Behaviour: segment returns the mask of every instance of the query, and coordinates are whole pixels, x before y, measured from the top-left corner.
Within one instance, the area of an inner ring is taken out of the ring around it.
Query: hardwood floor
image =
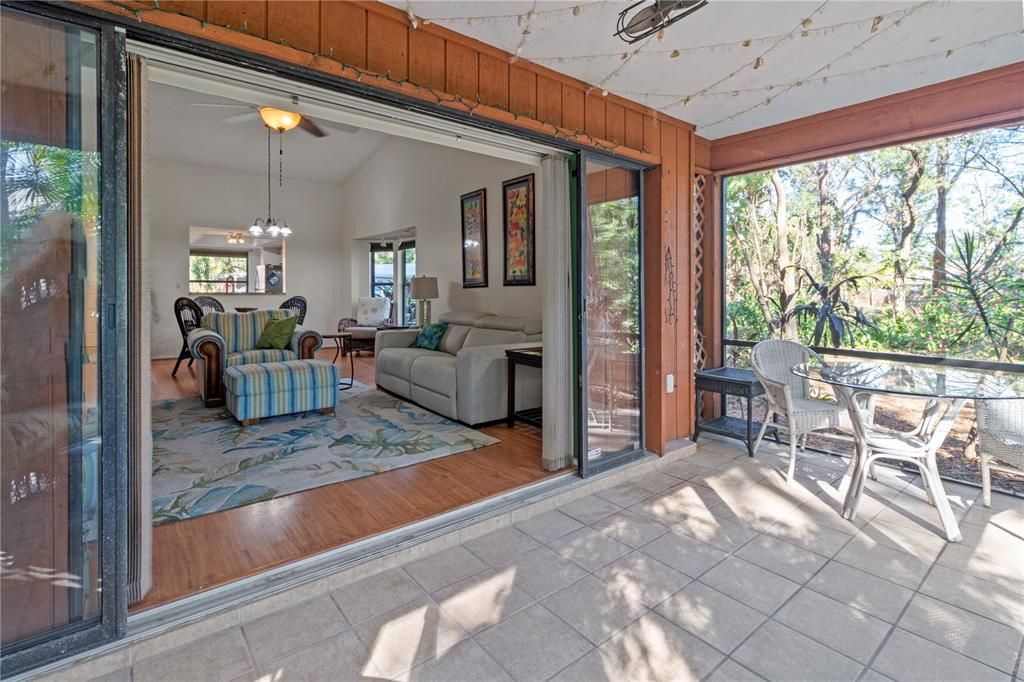
[[[156,526],[153,535],[153,586],[145,600],[129,609],[136,612],[441,513],[553,476],[541,466],[541,430],[519,423],[512,430],[503,425],[484,427],[479,430],[500,439],[502,443],[358,479],[324,486],[262,502],[190,519]],[[176,379],[170,376],[173,360],[157,360],[152,363],[153,400],[198,395],[195,375],[183,364]],[[373,386],[373,356],[365,354],[355,357],[356,380]],[[320,350],[318,358],[332,360],[334,350]],[[348,374],[348,358],[338,358],[344,377]]]

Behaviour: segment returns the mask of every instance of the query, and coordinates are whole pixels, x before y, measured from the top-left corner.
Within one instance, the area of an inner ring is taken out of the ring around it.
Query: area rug
[[[270,418],[244,429],[225,408],[205,408],[200,398],[157,401],[153,405],[153,524],[180,520],[254,503],[312,488],[366,476],[498,443],[497,439],[357,382],[351,390],[341,391],[335,416],[313,413]]]

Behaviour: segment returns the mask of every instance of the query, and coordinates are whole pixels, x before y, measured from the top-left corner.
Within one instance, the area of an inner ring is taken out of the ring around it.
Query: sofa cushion
[[[251,350],[255,348],[267,321],[274,319],[282,319],[294,316],[294,311],[290,310],[271,309],[240,313],[230,312],[221,313],[215,312],[205,313],[201,321],[201,326],[205,329],[214,331],[224,339],[225,352],[230,353]]]
[[[462,347],[467,348],[479,346],[500,345],[519,343],[526,341],[526,334],[520,331],[512,331],[474,327],[470,330]]]
[[[451,397],[456,393],[456,356],[445,354],[438,354],[420,357],[414,360],[411,368],[410,381],[413,387],[420,387],[428,389],[432,392]]]
[[[460,325],[473,326],[476,321],[485,317],[494,316],[490,313],[471,311],[449,311],[440,316],[439,321],[443,322],[447,322],[454,325]]]
[[[412,365],[415,360],[421,357],[435,355],[445,357],[451,357],[441,352],[415,348],[387,348],[379,350],[375,361],[378,372],[394,376],[409,381]]]
[[[471,328],[470,326],[457,324],[449,324],[448,328],[441,340],[438,350],[454,355],[461,349],[468,334]]]
[[[532,335],[541,333],[542,329],[542,322],[536,319],[522,318],[493,315],[489,315],[477,319],[474,323],[474,327],[512,331],[520,331],[527,335]]]
[[[256,349],[226,354],[225,363],[228,367],[259,363],[280,362],[298,359],[294,351],[287,349]]]

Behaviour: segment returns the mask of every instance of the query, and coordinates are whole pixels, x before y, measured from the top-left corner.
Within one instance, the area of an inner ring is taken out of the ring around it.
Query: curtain
[[[145,61],[137,55],[130,55],[127,64],[128,95],[127,120],[128,230],[129,382],[128,390],[129,442],[129,507],[128,511],[129,541],[128,596],[130,605],[141,601],[152,586],[152,521],[151,486],[152,462],[150,341],[151,323],[149,252],[149,223],[144,200],[144,173],[143,164],[147,131],[147,78]]]
[[[541,165],[541,185],[539,196],[541,207],[541,267],[547,275],[544,280],[543,345],[544,352],[543,395],[544,414],[543,427],[543,464],[546,470],[557,470],[573,465],[572,365],[571,356],[571,297],[569,179],[568,160],[564,156],[544,156]]]

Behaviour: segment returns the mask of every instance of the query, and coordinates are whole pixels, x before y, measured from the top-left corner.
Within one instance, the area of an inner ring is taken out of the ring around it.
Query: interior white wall
[[[342,184],[340,220],[345,233],[346,262],[351,264],[348,291],[342,293],[352,308],[360,296],[367,296],[369,291],[369,243],[358,239],[411,227],[416,227],[417,274],[438,277],[439,299],[432,302],[433,318],[448,310],[492,312],[498,314],[541,319],[544,272],[538,267],[535,286],[505,287],[502,283],[503,261],[503,239],[501,182],[530,173],[538,173],[540,168],[404,138],[391,137]],[[460,195],[486,186],[489,287],[476,289],[462,289],[462,269]],[[540,217],[540,178],[535,183],[535,214]],[[543,225],[538,223],[537,245],[539,250]],[[539,252],[535,262],[542,263]]]
[[[180,296],[188,296],[189,226],[195,226],[243,229],[266,210],[266,175],[261,172],[251,173],[148,158],[146,196],[151,235],[150,252],[152,279],[152,357],[177,357],[182,342],[173,313],[173,301]],[[295,231],[286,244],[285,267],[286,294],[216,294],[229,311],[236,306],[274,308],[291,295],[304,295],[309,303],[305,326],[321,331],[335,330],[338,318],[349,315],[350,288],[348,275],[349,245],[341,230],[342,194],[338,184],[286,177],[284,189],[274,188],[274,212],[287,220]]]

